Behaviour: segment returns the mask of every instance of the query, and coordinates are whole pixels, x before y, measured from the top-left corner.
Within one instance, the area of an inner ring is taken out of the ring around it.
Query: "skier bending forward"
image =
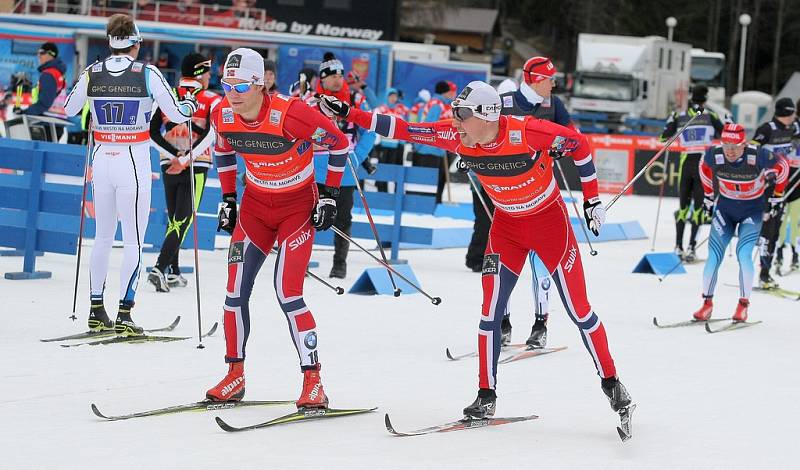
[[[605,211],[599,200],[596,174],[586,138],[577,132],[556,124],[531,117],[501,116],[501,100],[496,91],[485,82],[473,81],[466,86],[452,105],[454,118],[430,123],[410,124],[392,115],[369,113],[353,108],[333,97],[323,96],[320,107],[325,113],[337,115],[388,138],[418,142],[443,148],[459,154],[465,167],[475,173],[497,209],[490,230],[482,271],[483,303],[478,335],[479,365],[479,390],[477,399],[463,410],[467,418],[486,418],[494,415],[496,400],[496,369],[501,346],[501,323],[508,299],[531,250],[538,254],[551,274],[569,315],[578,328],[602,380],[602,388],[615,412],[630,406],[631,399],[617,376],[614,362],[610,354],[604,327],[587,300],[581,259],[566,207],[554,179],[552,159],[570,155],[574,159],[581,177],[586,223],[596,235],[605,219]]]

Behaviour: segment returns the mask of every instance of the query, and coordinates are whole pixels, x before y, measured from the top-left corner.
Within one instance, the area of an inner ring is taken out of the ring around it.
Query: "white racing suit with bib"
[[[95,242],[90,261],[90,292],[92,303],[102,303],[109,257],[117,226],[117,220],[121,221],[124,247],[123,261],[120,272],[120,304],[133,305],[141,267],[141,250],[150,211],[151,172],[149,128],[154,101],[172,122],[185,122],[192,114],[191,106],[180,103],[157,68],[137,61],[126,55],[115,55],[91,65],[85,69],[67,99],[65,110],[69,116],[78,114],[88,100],[91,114],[94,146],[91,152],[92,183],[96,222]]]

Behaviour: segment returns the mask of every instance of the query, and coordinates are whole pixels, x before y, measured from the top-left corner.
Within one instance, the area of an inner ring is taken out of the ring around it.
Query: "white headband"
[[[109,46],[113,49],[125,49],[133,46],[142,42],[142,37],[137,26],[134,24],[134,34],[130,36],[116,37],[108,35],[109,42]]]

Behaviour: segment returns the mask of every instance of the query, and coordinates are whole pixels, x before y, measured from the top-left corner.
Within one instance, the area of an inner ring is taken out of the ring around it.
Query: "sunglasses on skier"
[[[222,87],[225,92],[229,92],[232,90],[236,91],[236,93],[241,94],[247,93],[251,88],[254,84],[254,82],[246,82],[237,84],[233,84],[227,83],[225,80],[221,80]]]
[[[487,115],[498,111],[498,104],[482,105],[474,105],[462,103],[458,103],[453,105],[451,109],[455,118],[460,121],[464,121],[477,114]]]

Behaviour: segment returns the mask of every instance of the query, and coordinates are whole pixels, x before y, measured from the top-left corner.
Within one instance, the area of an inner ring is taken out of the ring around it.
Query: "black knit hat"
[[[52,58],[58,57],[59,52],[57,47],[54,43],[50,42],[46,42],[39,47],[38,53],[43,54],[49,54]]]
[[[191,53],[183,58],[181,66],[181,74],[185,77],[197,77],[211,70],[211,59],[199,53]]]
[[[695,85],[692,89],[692,95],[690,100],[691,102],[701,104],[707,101],[708,88],[704,85],[700,84],[701,85]]]
[[[342,75],[344,74],[344,70],[343,63],[339,60],[335,58],[334,54],[330,52],[326,52],[323,57],[323,61],[319,67],[319,75],[320,79],[324,78],[328,76],[337,74]]]
[[[795,113],[796,109],[794,104],[790,97],[784,97],[779,99],[775,103],[775,113],[774,113],[776,117],[785,117],[790,116]]]
[[[447,93],[450,89],[450,87],[447,81],[440,81],[436,83],[435,88],[434,90],[436,94],[442,94]]]

